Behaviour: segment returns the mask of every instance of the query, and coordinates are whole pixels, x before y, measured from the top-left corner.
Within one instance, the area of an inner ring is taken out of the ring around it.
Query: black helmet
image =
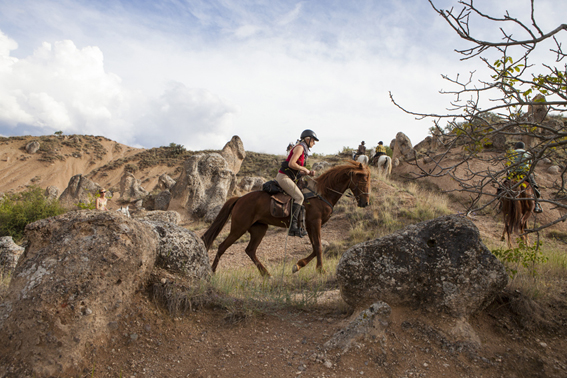
[[[515,144],[514,149],[525,149],[525,145],[524,143],[520,141]]]
[[[317,136],[314,131],[313,131],[309,129],[305,129],[301,134],[300,139],[305,139],[306,137],[310,137],[316,140],[316,141],[320,141],[319,140]]]
[[[383,142],[381,141],[378,142],[379,145],[383,145]]]
[[[360,143],[364,145],[366,143],[363,141]]]

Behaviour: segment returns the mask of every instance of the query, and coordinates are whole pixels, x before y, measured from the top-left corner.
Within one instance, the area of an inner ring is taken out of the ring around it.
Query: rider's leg
[[[528,180],[534,191],[535,197],[535,205],[534,212],[537,213],[542,213],[543,210],[541,206],[538,201],[538,200],[541,196],[541,194],[539,190],[539,188],[535,180],[535,178],[533,174],[528,176]]]
[[[298,217],[301,210],[304,199],[303,193],[301,191],[293,181],[286,175],[278,172],[275,179],[279,183],[283,190],[293,198],[293,202],[290,228],[288,234],[291,236],[297,236],[302,237],[306,235],[306,232],[298,227]]]

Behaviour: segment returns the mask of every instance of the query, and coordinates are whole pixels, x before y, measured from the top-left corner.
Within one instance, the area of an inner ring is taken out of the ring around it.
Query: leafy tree
[[[44,196],[41,188],[37,186],[32,186],[22,193],[6,194],[0,199],[0,236],[12,236],[15,241],[20,241],[23,237],[26,225],[35,221],[62,214],[68,211],[56,200],[49,200]]]
[[[395,101],[391,92],[389,97],[398,108],[421,119],[428,118],[433,120],[432,134],[443,143],[445,151],[437,152],[427,160],[435,162],[435,170],[425,169],[417,156],[413,162],[420,170],[419,177],[432,177],[449,176],[459,184],[460,190],[469,194],[471,199],[468,211],[472,212],[494,204],[498,200],[495,187],[500,187],[507,174],[504,151],[491,154],[480,154],[486,146],[492,146],[495,140],[504,140],[506,149],[513,146],[516,141],[523,141],[533,157],[530,174],[542,159],[548,159],[560,167],[559,179],[555,181],[553,196],[539,201],[549,203],[560,209],[567,210],[567,179],[566,175],[567,137],[565,113],[567,109],[567,78],[562,41],[566,38],[567,23],[546,30],[538,21],[535,1],[531,1],[531,12],[524,17],[526,21],[507,13],[501,17],[486,14],[470,0],[458,2],[460,8],[447,10],[437,8],[433,0],[429,0],[432,7],[469,47],[455,50],[463,60],[477,58],[491,73],[486,77],[475,78],[476,71],[466,76],[442,76],[457,90],[440,92],[454,97],[446,114],[421,113],[410,111]],[[477,25],[495,26],[498,34],[491,40],[482,39],[473,33]],[[567,211],[561,211],[564,215],[529,231],[534,232],[567,219]],[[451,150],[458,151],[462,157],[458,162],[449,160]],[[483,169],[473,169],[473,160],[482,161]],[[511,193],[505,191],[505,195],[512,197]]]

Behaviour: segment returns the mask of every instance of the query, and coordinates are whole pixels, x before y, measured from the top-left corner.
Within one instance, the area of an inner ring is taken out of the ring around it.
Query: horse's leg
[[[243,235],[246,231],[246,229],[234,227],[234,218],[233,220],[231,230],[227,238],[220,244],[216,255],[211,267],[213,273],[215,272],[218,264],[221,257],[227,249]]]
[[[314,257],[317,257],[317,262],[316,269],[321,273],[326,273],[323,268],[322,259],[321,232],[321,218],[306,222],[306,227],[313,249],[312,253],[304,259],[299,260],[293,268],[293,273],[297,272],[302,268],[306,266]]]
[[[256,251],[258,247],[266,233],[268,226],[267,224],[255,223],[247,230],[250,234],[250,241],[245,250],[247,254],[251,259],[254,263],[260,272],[262,276],[266,276],[270,277],[270,274],[256,256]]]

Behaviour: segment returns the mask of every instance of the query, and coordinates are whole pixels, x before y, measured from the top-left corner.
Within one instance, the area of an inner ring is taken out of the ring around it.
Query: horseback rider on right
[[[383,155],[386,155],[387,153],[386,147],[384,146],[382,141],[379,141],[377,146],[375,150],[375,154],[373,158],[373,164],[377,164],[378,159]]]
[[[534,174],[529,174],[532,162],[532,154],[525,150],[525,145],[522,141],[515,143],[514,150],[507,151],[507,159],[506,166],[510,167],[508,174],[507,179],[520,181],[524,179],[531,185],[535,194],[535,206],[534,213],[540,213],[543,211],[541,206],[538,201],[541,196],[538,186],[533,175]]]

